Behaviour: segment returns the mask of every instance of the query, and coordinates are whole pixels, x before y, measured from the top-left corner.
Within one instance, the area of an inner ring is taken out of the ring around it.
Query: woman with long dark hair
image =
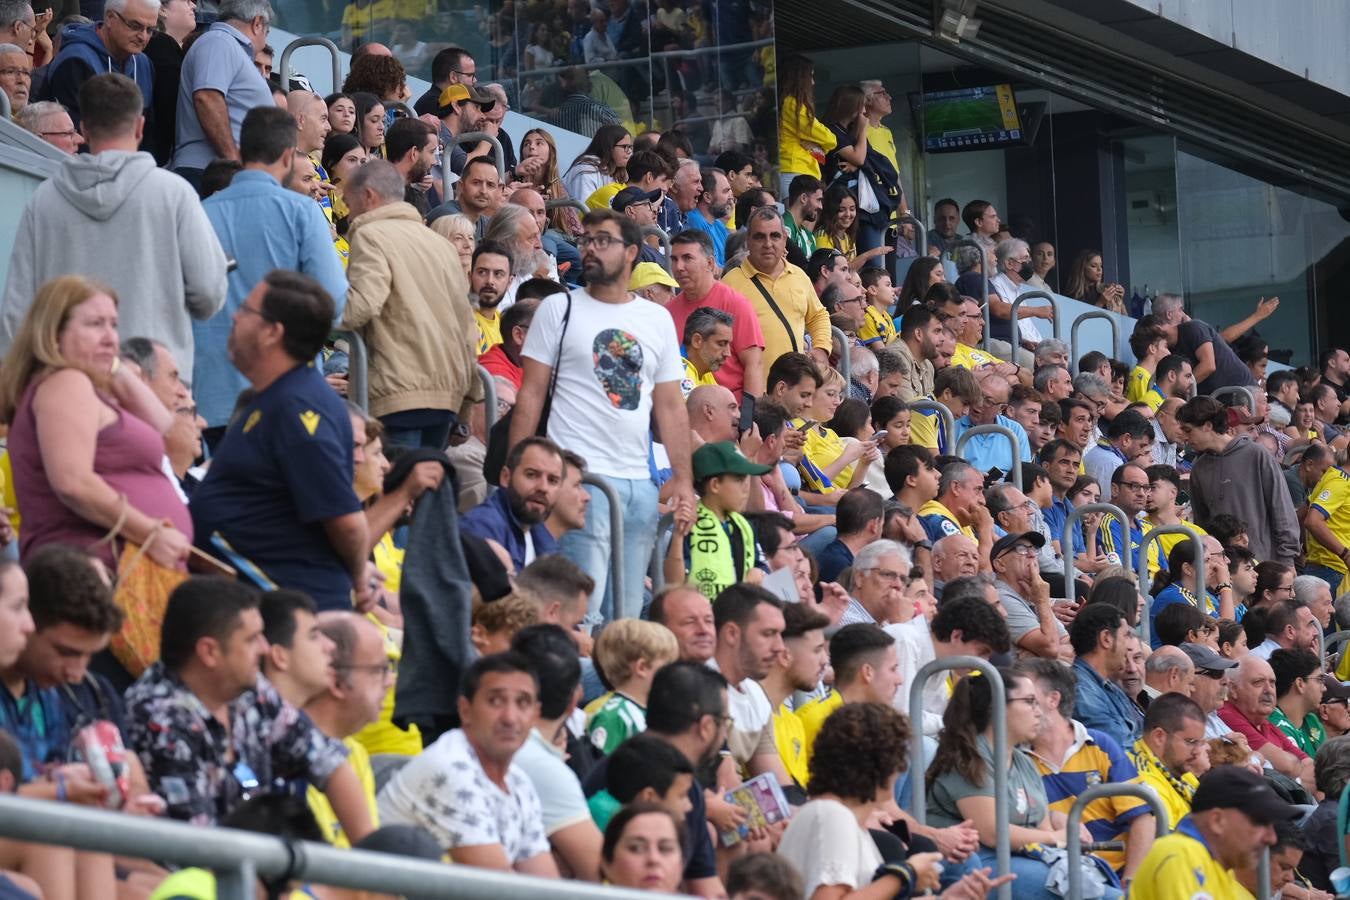
[[[1208,615],[1214,614],[1215,608],[1208,593],[1202,596],[1197,591],[1197,571],[1193,561],[1197,552],[1201,550],[1196,541],[1187,538],[1175,543],[1167,557],[1167,567],[1159,571],[1155,577],[1151,592],[1154,598],[1150,606],[1150,621],[1153,626],[1159,612],[1170,605],[1184,603]],[[1152,647],[1156,649],[1161,644],[1155,627],[1151,627]]]
[[[606,185],[617,182],[621,184],[627,182],[626,167],[633,154],[633,138],[622,125],[613,124],[600,127],[585,150],[574,162],[562,179],[563,185],[570,197],[584,204],[593,193]]]
[[[921,257],[913,261],[903,280],[896,307],[897,313],[902,315],[904,310],[914,304],[923,302],[927,299],[929,290],[933,285],[945,282],[945,273],[941,259],[930,257]]]
[[[1124,301],[1124,289],[1121,285],[1104,282],[1103,258],[1101,250],[1089,249],[1080,252],[1074,259],[1064,283],[1064,295],[1122,314],[1127,312]]]
[[[798,175],[810,175],[819,178],[828,153],[835,148],[837,140],[830,128],[816,116],[814,102],[814,63],[804,56],[795,55],[780,61],[778,69],[778,90],[781,97],[778,136],[779,141],[780,197],[786,197],[791,180]]]

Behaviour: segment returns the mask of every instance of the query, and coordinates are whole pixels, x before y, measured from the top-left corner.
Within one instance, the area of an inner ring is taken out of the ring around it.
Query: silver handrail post
[[[1257,407],[1257,403],[1254,391],[1251,387],[1242,385],[1230,385],[1219,388],[1210,394],[1212,398],[1222,401],[1222,398],[1230,394],[1240,394],[1244,400],[1244,404],[1250,413],[1255,414]]]
[[[672,250],[671,238],[667,232],[659,226],[655,225],[643,226],[641,230],[643,237],[654,236],[658,238],[662,246],[663,253],[662,264],[663,268],[668,272],[670,271]]]
[[[919,259],[927,256],[927,232],[923,222],[911,213],[897,217],[897,222],[903,223],[907,222],[913,224],[915,228],[916,244]]]
[[[1120,336],[1119,323],[1111,314],[1104,310],[1089,310],[1076,317],[1070,327],[1070,365],[1076,369],[1077,361],[1080,357],[1078,351],[1078,336],[1079,328],[1084,322],[1098,319],[1107,321],[1111,328],[1112,336],[1112,351],[1110,355],[1114,357],[1118,351],[1120,343]]]
[[[1003,763],[1009,747],[1007,734],[1005,686],[999,670],[986,660],[971,656],[959,656],[933,660],[922,667],[912,681],[909,694],[909,707],[911,738],[910,767],[923,764],[923,690],[928,680],[936,674],[956,669],[970,669],[978,671],[988,680],[992,692],[994,781],[996,834],[996,877],[1010,872],[1010,841],[1007,781],[1008,772]],[[926,825],[926,805],[924,771],[912,773],[911,813],[920,826]],[[998,891],[999,900],[1011,900],[1011,884],[1003,884]]]
[[[849,355],[850,345],[846,334],[839,327],[831,325],[832,342],[839,348],[839,362],[838,369],[845,381],[846,388],[851,382],[851,359]],[[847,389],[844,394],[847,396]]]
[[[975,248],[980,254],[981,294],[980,298],[982,306],[984,321],[984,330],[982,340],[982,348],[988,351],[988,342],[991,338],[992,315],[989,303],[989,274],[986,270],[988,262],[985,250],[980,244],[970,238],[967,238],[947,244],[948,253],[961,246],[969,246]],[[1014,358],[1018,345],[1014,333],[1013,354]],[[1015,357],[1012,362],[1016,362]]]
[[[498,400],[494,376],[483,366],[480,364],[476,365],[477,375],[483,387],[484,401],[484,421],[485,433],[490,432],[498,420]]]
[[[1077,900],[1082,898],[1082,873],[1081,869],[1082,843],[1079,831],[1083,814],[1087,806],[1096,800],[1112,796],[1132,796],[1145,801],[1152,808],[1156,823],[1155,838],[1161,838],[1171,831],[1167,810],[1155,790],[1150,786],[1143,784],[1109,783],[1090,786],[1077,797],[1068,814],[1066,828],[1068,863],[1068,897]]]
[[[500,142],[497,137],[481,131],[475,131],[456,136],[454,141],[458,145],[473,145],[485,141],[489,142],[494,151],[494,158],[500,182],[505,182],[505,171],[503,150]]]
[[[673,529],[674,523],[674,513],[667,513],[662,515],[658,521],[652,559],[649,565],[648,574],[652,582],[653,595],[665,585],[664,572],[664,559],[663,546],[665,534]]]
[[[1060,309],[1056,297],[1047,291],[1037,290],[1022,292],[1011,302],[1010,325],[1013,347],[1013,359],[1009,361],[1016,363],[1016,351],[1020,345],[1020,339],[1018,329],[1019,310],[1023,302],[1034,299],[1043,299],[1049,301],[1052,311],[1052,337],[1059,339],[1061,328],[1061,320]]]
[[[1004,436],[1009,443],[1012,465],[1013,484],[1020,492],[1023,488],[1020,449],[1016,434],[1008,427],[995,424],[973,426],[960,434],[955,445],[955,455],[964,457],[962,451],[972,437],[989,434]]]
[[[1200,535],[1191,527],[1185,524],[1157,526],[1146,533],[1141,541],[1136,569],[1137,581],[1142,596],[1146,596],[1144,587],[1148,582],[1148,551],[1154,541],[1159,541],[1159,550],[1160,558],[1164,558],[1161,537],[1171,534],[1181,534],[1193,541],[1196,548],[1192,563],[1197,573],[1197,597],[1204,597],[1206,592],[1204,565],[1204,549]],[[1151,622],[1148,608],[1144,608],[1140,616],[1141,638],[1146,643],[1151,642]]]
[[[547,199],[545,202],[545,207],[548,212],[559,208],[571,208],[576,210],[583,215],[590,211],[583,203],[571,198],[561,198],[559,199]]]
[[[611,537],[610,576],[610,588],[613,599],[613,612],[616,618],[637,618],[641,609],[629,611],[627,607],[627,596],[624,590],[623,525],[623,516],[617,492],[607,479],[594,473],[587,472],[582,475],[582,483],[595,487],[606,495],[609,511]]]
[[[340,92],[342,83],[340,50],[331,40],[320,36],[305,36],[296,38],[283,49],[278,67],[281,74],[282,88],[289,92],[291,73],[289,66],[290,59],[294,51],[301,48],[311,46],[319,46],[327,49],[330,55],[332,64],[332,85],[331,92]]]
[[[1130,519],[1118,505],[1105,502],[1081,505],[1073,508],[1066,517],[1060,536],[1062,554],[1064,558],[1065,590],[1067,602],[1073,603],[1075,599],[1075,570],[1073,558],[1073,529],[1086,514],[1093,513],[1111,514],[1121,522],[1124,533],[1129,534]]]
[[[217,900],[253,900],[257,895],[257,874],[252,860],[244,859],[234,866],[220,868],[214,871],[216,879],[216,892]]]
[[[1271,879],[1270,875],[1271,855],[1270,846],[1263,846],[1258,860],[1257,875],[1257,900],[1269,900]]]
[[[347,397],[368,414],[369,410],[369,360],[367,348],[363,339],[358,332],[349,330],[338,330],[335,335],[347,341],[349,350],[348,387]]]
[[[946,448],[954,448],[956,440],[955,429],[955,418],[948,407],[939,401],[924,398],[909,402],[908,407],[915,412],[935,412],[942,422],[943,431],[946,436]],[[939,442],[940,448],[943,442]]]
[[[12,107],[8,95],[4,92],[0,90],[0,119],[9,120],[12,118]]]

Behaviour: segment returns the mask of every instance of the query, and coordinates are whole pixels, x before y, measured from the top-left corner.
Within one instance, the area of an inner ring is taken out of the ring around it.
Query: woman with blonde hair
[[[70,275],[54,279],[41,286],[0,369],[0,419],[9,424],[8,446],[22,526],[20,549],[23,558],[47,543],[62,543],[93,549],[109,567],[115,566],[114,538],[147,546],[146,555],[165,567],[182,566],[192,544],[192,522],[185,505],[162,468],[165,450],[164,437],[175,417],[119,354],[117,299],[113,291],[85,277]]]
[[[526,132],[521,141],[520,150],[520,161],[515,169],[517,179],[537,189],[546,200],[569,199],[558,168],[556,145],[553,138],[546,130],[536,128]],[[549,226],[567,235],[579,235],[581,231],[580,219],[575,209],[563,207],[552,210],[549,214]]]
[[[474,224],[467,216],[458,213],[438,217],[430,223],[431,230],[451,242],[455,247],[466,277],[470,274],[472,255],[475,248]]]

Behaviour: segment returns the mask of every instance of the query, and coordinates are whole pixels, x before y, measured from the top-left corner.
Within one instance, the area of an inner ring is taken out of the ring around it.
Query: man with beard
[[[556,268],[542,246],[537,215],[526,205],[512,202],[503,205],[490,217],[481,242],[496,244],[506,252],[510,263],[510,279],[501,295],[498,307],[503,310],[515,303],[517,291],[523,283],[535,277],[556,277]],[[534,193],[525,188],[524,193]]]
[[[545,299],[536,312],[523,349],[524,376],[512,419],[511,442],[518,442],[543,425],[552,441],[584,456],[591,471],[607,478],[621,499],[625,597],[613,597],[607,576],[610,562],[610,507],[607,495],[587,486],[592,498],[585,528],[565,535],[561,551],[599,581],[590,606],[591,617],[641,609],[644,578],[655,542],[659,492],[671,503],[679,536],[692,526],[696,499],[693,488],[688,417],[679,385],[682,378],[678,341],[670,315],[661,307],[636,297],[627,290],[642,234],[635,222],[607,209],[587,212],[577,244],[582,253],[587,288]],[[659,491],[651,479],[647,459],[653,418],[659,430],[674,474]],[[545,396],[551,392],[551,415],[541,422]],[[559,374],[551,390],[555,365]]]
[[[406,187],[402,198],[414,207],[424,219],[430,210],[426,191],[421,182],[429,175],[436,160],[437,143],[435,129],[420,119],[403,118],[395,121],[388,130],[385,143],[387,158],[403,177]]]
[[[427,229],[415,207],[403,200],[406,184],[404,176],[389,161],[373,160],[348,177],[343,193],[350,210],[349,238],[351,245],[348,303],[342,327],[361,331],[370,354],[370,412],[383,421],[385,446],[444,448],[457,425],[467,422],[472,405],[483,397],[477,373],[466,280],[456,255],[444,253],[444,239]]]
[[[702,170],[702,188],[696,208],[687,215],[686,226],[708,233],[713,241],[715,258],[719,267],[725,265],[725,245],[729,231],[724,220],[729,215],[733,201],[732,188],[725,172],[717,168],[709,167]]]
[[[726,588],[717,597],[713,608],[718,641],[710,665],[726,677],[730,687],[728,694],[732,724],[727,740],[730,753],[739,768],[752,774],[772,772],[779,784],[790,782],[774,745],[772,726],[773,708],[759,682],[771,672],[784,649],[782,634],[784,627],[782,604],[768,591],[755,585],[740,583]]]
[[[814,232],[823,203],[823,186],[818,178],[808,175],[798,175],[790,182],[786,210],[783,217],[788,233],[790,250],[800,254],[800,258],[791,260],[797,265],[804,267],[817,248]]]
[[[772,709],[772,727],[775,746],[781,763],[794,783],[804,790],[810,778],[805,753],[805,734],[801,721],[785,703],[796,691],[810,693],[817,689],[829,663],[828,646],[824,631],[831,625],[827,616],[800,603],[785,603],[783,607],[784,626],[783,637],[784,652],[776,657],[768,673],[759,683]]]
[[[544,523],[550,514],[563,479],[563,458],[561,449],[547,438],[534,436],[524,439],[511,448],[500,475],[501,487],[480,505],[468,511],[460,521],[464,531],[501,544],[510,555],[518,572],[537,557],[556,551],[557,542]]]
[[[498,308],[511,281],[511,258],[506,248],[495,242],[484,241],[477,245],[472,256],[469,277],[469,301],[473,311],[478,333],[476,352],[480,356],[486,353],[494,346],[502,343],[501,320]]]

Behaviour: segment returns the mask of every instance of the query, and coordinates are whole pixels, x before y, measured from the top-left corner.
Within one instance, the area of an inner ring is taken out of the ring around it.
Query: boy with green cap
[[[667,583],[691,583],[713,601],[726,587],[739,582],[759,583],[763,577],[763,558],[749,523],[742,514],[746,508],[752,487],[751,477],[768,474],[770,467],[750,462],[730,440],[703,444],[692,455],[694,486],[700,498],[692,528],[687,534],[673,536],[663,565]]]

